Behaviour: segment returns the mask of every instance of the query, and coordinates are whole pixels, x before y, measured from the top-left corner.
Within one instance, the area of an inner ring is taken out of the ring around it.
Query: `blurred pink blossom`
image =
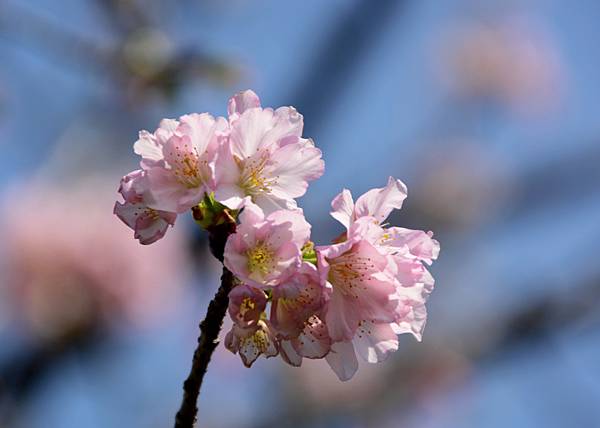
[[[493,100],[523,113],[542,112],[555,105],[560,95],[563,78],[562,63],[556,47],[543,31],[530,20],[514,16],[483,23],[471,23],[451,32],[440,45],[439,76],[456,95],[467,97],[479,97]]]
[[[32,335],[50,339],[86,323],[100,323],[112,326],[125,322],[140,326],[146,325],[168,313],[178,299],[187,266],[181,234],[175,233],[159,245],[151,247],[142,247],[124,233],[123,225],[115,221],[108,210],[114,195],[103,181],[88,180],[70,184],[68,188],[37,182],[20,186],[7,193],[1,205],[2,219],[0,225],[3,282],[3,300],[7,300],[11,318],[19,320]]]

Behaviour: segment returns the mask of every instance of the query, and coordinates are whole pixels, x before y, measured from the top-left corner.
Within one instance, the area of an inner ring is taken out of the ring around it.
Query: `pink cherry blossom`
[[[229,314],[233,321],[241,327],[249,327],[258,323],[265,310],[267,302],[267,297],[263,291],[244,284],[241,284],[234,287],[229,294]]]
[[[164,120],[153,134],[143,131],[133,150],[142,157],[141,168],[124,177],[119,190],[126,202],[116,204],[115,213],[134,230],[141,243],[151,243],[161,238],[178,213],[196,206],[207,195],[211,196],[193,214],[213,234],[223,224],[232,228],[236,219],[235,232],[227,236],[222,262],[235,276],[227,308],[233,324],[225,339],[226,348],[239,355],[248,368],[261,354],[268,358],[278,355],[291,366],[300,366],[304,358],[324,358],[341,380],[349,380],[358,368],[357,354],[370,364],[382,361],[398,348],[398,334],[411,333],[420,341],[427,317],[425,304],[435,282],[427,267],[438,257],[439,245],[430,232],[389,226],[384,223],[394,208],[399,210],[407,196],[407,188],[401,181],[390,177],[386,186],[370,190],[354,201],[349,190],[344,189],[332,202],[331,215],[346,227],[346,232],[329,245],[315,247],[310,240],[311,227],[294,200],[306,193],[308,182],[321,176],[325,167],[320,153],[311,140],[302,137],[303,117],[292,107],[262,108],[258,96],[250,90],[233,95],[228,104],[228,119],[214,118],[207,113],[186,115],[177,120]]]
[[[301,210],[290,211],[286,210],[276,211],[265,217],[263,211],[256,205],[248,201],[239,217],[240,222],[235,233],[228,238],[224,253],[224,264],[229,269],[243,282],[256,287],[275,286],[289,278],[300,265],[301,261],[301,248],[309,239],[311,226],[305,220]]]
[[[228,124],[224,118],[215,118],[208,113],[184,115],[177,121],[170,120],[161,122],[161,126],[153,135],[143,131],[134,146],[134,151],[142,156],[141,167],[147,174],[149,185],[148,205],[154,209],[181,213],[198,204],[206,193],[214,190],[215,161],[222,139],[226,138]]]
[[[250,367],[253,363],[261,354],[268,358],[278,355],[278,351],[274,334],[269,322],[264,320],[259,320],[255,325],[248,327],[241,327],[234,323],[231,329],[227,334],[225,340],[225,347],[233,353],[238,353],[246,367]]]
[[[367,362],[375,363],[383,360],[393,351],[398,349],[397,334],[412,333],[419,341],[426,321],[425,301],[433,288],[434,280],[422,263],[430,264],[438,256],[439,246],[430,233],[402,228],[381,226],[393,209],[399,209],[406,196],[406,188],[401,181],[390,178],[386,187],[371,190],[359,197],[355,204],[349,191],[344,190],[332,200],[332,216],[346,226],[347,232],[338,244],[317,248],[321,273],[333,290],[327,306],[325,320],[334,343],[326,359],[341,380],[351,379],[358,366],[356,352]],[[380,293],[377,301],[371,297],[365,279],[372,275],[381,275],[384,271],[387,278],[386,287],[378,286],[372,287]],[[379,307],[375,306],[366,311],[366,303],[379,302]],[[355,290],[362,290],[362,295],[357,294]],[[378,313],[378,317],[370,316]]]
[[[148,181],[144,171],[140,170],[136,170],[122,178],[119,190],[125,201],[124,203],[116,202],[114,208],[114,214],[118,216],[124,223],[134,230],[134,236],[140,243],[145,245],[153,243],[160,239],[164,236],[169,225],[173,226],[176,220],[177,214],[171,212],[156,210],[148,206],[146,201],[147,197]]]
[[[293,107],[281,107],[275,110],[268,108],[261,108],[259,99],[255,93],[248,90],[235,95],[229,102],[229,117],[230,133],[229,140],[220,149],[216,169],[216,199],[231,208],[236,209],[242,206],[244,198],[248,196],[268,214],[279,209],[292,209],[297,207],[295,199],[305,194],[309,182],[322,176],[324,168],[320,150],[315,147],[312,140],[302,138],[303,118]]]
[[[317,247],[319,269],[322,281],[327,283],[332,290],[327,306],[325,320],[332,340],[336,341],[351,340],[362,322],[368,320],[391,323],[394,319],[395,302],[390,299],[396,289],[396,282],[387,256],[371,243],[368,235],[372,218],[365,217],[356,221],[350,228],[347,240],[339,244]]]

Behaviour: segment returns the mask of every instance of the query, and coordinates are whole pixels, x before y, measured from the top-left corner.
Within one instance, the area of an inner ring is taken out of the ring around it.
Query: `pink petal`
[[[296,367],[300,367],[302,362],[302,357],[296,351],[289,340],[281,340],[279,349],[280,355],[285,362],[292,366]]]
[[[148,186],[147,179],[144,170],[136,170],[131,172],[122,178],[120,184],[118,191],[123,197],[126,202],[143,202],[143,195],[146,191]]]
[[[231,147],[233,154],[241,159],[247,159],[262,149],[268,148],[263,141],[265,135],[275,124],[276,119],[271,109],[261,109],[255,108],[253,109],[245,110],[232,125],[230,135]]]
[[[229,116],[240,115],[245,111],[252,108],[260,107],[260,100],[256,93],[251,90],[246,90],[240,92],[236,94],[229,100],[228,105],[228,112]]]
[[[313,146],[315,145],[309,140],[304,144],[301,139],[298,144],[289,144],[274,151],[271,157],[273,166],[268,170],[269,176],[276,177],[276,181],[273,185],[271,191],[274,196],[284,199],[289,198],[296,198],[304,195],[308,186],[308,182],[318,178],[324,173],[324,164],[321,151]]]
[[[239,217],[239,222],[241,225],[244,224],[250,225],[255,227],[259,223],[263,222],[265,218],[265,215],[262,209],[257,205],[251,202],[249,198],[246,198],[244,202],[244,208]]]
[[[133,203],[127,202],[123,204],[117,202],[114,207],[114,214],[118,217],[135,232],[134,237],[139,240],[141,244],[146,245],[153,243],[160,239],[164,236],[169,225],[173,225],[177,215],[174,213],[152,210],[142,203]]]
[[[263,146],[268,147],[277,144],[281,146],[284,141],[290,137],[301,137],[303,126],[303,116],[297,112],[295,108],[291,107],[281,107],[274,111],[274,121],[273,125],[265,134],[263,138]]]
[[[190,189],[182,185],[171,171],[158,167],[147,169],[147,174],[150,185],[150,193],[153,199],[149,205],[153,208],[159,210],[182,213],[186,211],[199,202],[204,197],[204,187],[194,188]]]
[[[180,119],[180,124],[179,128],[180,132],[189,137],[193,147],[196,149],[199,155],[208,150],[213,152],[216,151],[217,147],[219,133],[225,132],[228,128],[227,121],[221,117],[214,118],[211,114],[205,113],[199,114],[195,113],[182,116]]]
[[[227,349],[234,353],[239,353],[243,362],[246,367],[250,367],[257,358],[262,354],[269,358],[277,355],[278,351],[275,343],[275,339],[267,323],[260,320],[256,326],[247,328],[242,328],[234,324],[225,339],[225,345]]]
[[[151,167],[163,165],[163,158],[162,147],[166,142],[175,132],[178,125],[178,121],[171,119],[163,119],[160,123],[159,128],[152,134],[146,131],[141,131],[139,134],[139,138],[134,144],[134,152],[142,157],[141,164],[142,168],[146,169]]]
[[[272,290],[271,321],[278,334],[287,338],[292,338],[297,337],[305,328],[307,322],[311,316],[321,310],[324,303],[324,296],[323,289],[319,282],[318,274],[316,269],[312,264],[304,262],[298,270],[288,280],[284,281]]]
[[[272,194],[260,194],[253,197],[253,201],[258,205],[264,210],[265,214],[269,214],[274,212],[278,210],[293,210],[297,209],[297,205],[295,200],[287,198],[279,198]]]
[[[355,207],[355,217],[371,216],[376,218],[380,223],[384,221],[393,209],[400,209],[404,200],[407,196],[407,188],[401,181],[390,177],[385,188],[378,188],[370,190],[357,199]]]
[[[361,318],[361,314],[355,310],[355,305],[352,299],[345,296],[339,289],[334,286],[330,299],[325,310],[325,322],[328,328],[328,333],[332,340],[337,341],[350,340],[353,338]]]
[[[300,335],[292,341],[294,347],[300,355],[306,358],[317,359],[325,357],[330,350],[331,344],[331,340],[328,334],[327,326],[316,316],[309,317],[309,319]]]
[[[337,342],[331,345],[331,350],[325,359],[341,381],[346,381],[352,378],[358,369],[358,360],[357,360],[352,342],[348,341],[344,342]]]
[[[268,242],[276,246],[280,245],[283,243],[281,239],[283,236],[287,240],[294,243],[299,249],[309,240],[311,232],[311,226],[306,220],[301,210],[292,211],[286,210],[281,210],[273,213],[268,216],[267,219],[276,231],[271,236]],[[290,232],[291,236],[287,236],[283,233],[277,234],[279,230]]]
[[[354,209],[354,204],[352,196],[350,191],[344,188],[341,193],[340,193],[332,200],[331,204],[332,210],[330,214],[333,218],[337,220],[348,229],[350,226],[352,220]]]
[[[239,165],[235,162],[231,148],[230,141],[225,141],[219,146],[215,162],[215,199],[221,203],[232,209],[239,209],[243,204],[243,200],[246,195],[244,189],[240,188],[241,172]]]
[[[432,238],[434,233],[430,232],[426,232],[419,230],[414,230],[397,227],[392,227],[385,230],[392,236],[388,244],[388,245],[396,247],[406,247],[411,254],[417,258],[429,264],[438,257],[440,249],[439,242]]]
[[[396,333],[389,323],[373,323],[367,320],[363,320],[357,332],[354,340],[354,344],[359,355],[366,361],[370,363],[376,363],[384,361],[390,353],[398,349],[398,339]]]

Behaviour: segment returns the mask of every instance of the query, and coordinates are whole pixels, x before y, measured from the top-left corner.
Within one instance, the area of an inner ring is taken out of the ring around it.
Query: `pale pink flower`
[[[317,249],[320,270],[324,281],[331,285],[332,291],[327,307],[325,320],[334,343],[326,359],[341,380],[348,380],[358,368],[355,352],[368,362],[375,363],[383,360],[393,351],[398,349],[397,334],[411,333],[420,341],[426,318],[425,300],[433,288],[434,280],[422,263],[430,264],[439,254],[439,244],[432,238],[432,233],[395,227],[386,228],[381,226],[393,209],[399,209],[406,196],[406,188],[403,183],[390,177],[386,187],[370,190],[360,197],[355,204],[349,191],[345,190],[332,201],[332,216],[346,226],[348,230],[341,243]],[[380,279],[385,272],[383,287],[374,281],[371,286],[364,280],[376,275]],[[371,294],[378,296],[376,301]],[[371,305],[367,311],[366,303]]]
[[[267,299],[266,295],[262,290],[254,288],[244,284],[241,284],[234,287],[229,294],[229,305],[228,309],[230,316],[235,323],[241,327],[249,327],[257,324],[266,309]]]
[[[199,203],[206,193],[214,190],[214,169],[218,150],[227,133],[227,121],[222,117],[215,118],[208,113],[184,115],[178,121],[170,120],[161,122],[161,127],[153,134],[144,131],[140,132],[140,138],[134,145],[134,151],[142,157],[140,164],[147,175],[149,184],[147,202],[150,207],[159,210],[181,213]]]
[[[225,347],[233,353],[238,353],[246,367],[250,367],[253,363],[261,354],[268,358],[278,355],[276,339],[271,326],[267,320],[260,320],[255,324],[248,327],[242,327],[234,323],[231,329],[227,334],[225,338]]]
[[[362,322],[367,321],[390,322],[394,320],[395,302],[390,299],[396,289],[396,282],[387,255],[371,243],[370,232],[372,218],[364,217],[354,222],[350,228],[347,240],[338,244],[317,247],[318,264],[322,282],[326,282],[332,291],[327,306],[325,319],[331,338],[335,341],[351,340]]]
[[[370,190],[358,198],[355,204],[349,191],[345,189],[333,199],[331,204],[332,208],[331,215],[346,227],[349,235],[352,225],[357,219],[366,218],[372,218],[372,222],[364,221],[363,234],[367,238],[382,251],[390,255],[395,262],[394,270],[399,281],[405,287],[421,282],[433,287],[433,280],[421,262],[429,264],[439,256],[439,243],[432,238],[433,233],[397,227],[384,227],[380,226],[387,218],[393,209],[400,209],[407,194],[405,185],[399,180],[389,177],[387,187]]]
[[[311,226],[305,220],[301,210],[290,211],[286,210],[281,210],[273,212],[266,217],[263,211],[257,206],[247,200],[243,211],[238,218],[240,222],[235,233],[228,238],[224,253],[224,264],[229,269],[243,282],[256,287],[275,286],[280,284],[291,276],[301,263],[301,248],[309,240]]]
[[[176,220],[177,214],[171,212],[156,210],[148,206],[146,201],[148,188],[148,180],[143,170],[136,170],[122,178],[119,190],[125,201],[124,203],[116,202],[114,208],[114,214],[118,216],[124,223],[134,230],[134,236],[142,245],[150,244],[162,238],[165,234],[168,226],[173,226]]]
[[[247,195],[268,214],[279,209],[292,209],[297,206],[295,200],[306,192],[308,182],[318,178],[322,175],[324,168],[320,150],[315,147],[312,140],[302,138],[303,118],[293,107],[281,107],[275,110],[268,108],[261,108],[259,99],[255,93],[249,90],[235,95],[229,102],[229,119],[230,133],[229,140],[221,146],[215,170],[216,174],[216,199],[231,208],[236,209],[241,207]]]

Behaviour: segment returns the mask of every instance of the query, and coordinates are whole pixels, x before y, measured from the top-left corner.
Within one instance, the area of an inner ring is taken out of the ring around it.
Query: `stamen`
[[[268,158],[268,154],[264,153],[257,159],[247,159],[244,163],[240,163],[242,170],[242,174],[240,180],[240,186],[245,190],[246,194],[253,196],[263,193],[270,193],[271,187],[277,183],[277,177],[273,177],[269,178],[265,177],[264,170],[267,164]]]
[[[247,258],[248,260],[247,265],[249,272],[258,272],[265,275],[272,271],[274,268],[274,253],[268,245],[264,243],[258,243],[256,246],[246,251]]]
[[[172,160],[169,162],[172,166],[172,170],[178,182],[189,188],[195,188],[201,186],[205,181],[205,180],[202,174],[202,166],[207,166],[207,161],[201,161],[196,148],[184,145],[183,150],[179,147],[175,147],[176,153],[171,152],[170,155]]]
[[[372,262],[370,258],[357,255],[352,254],[343,255],[330,261],[329,282],[345,295],[353,298],[358,299],[360,291],[367,289],[365,282],[375,270],[375,266]]]

